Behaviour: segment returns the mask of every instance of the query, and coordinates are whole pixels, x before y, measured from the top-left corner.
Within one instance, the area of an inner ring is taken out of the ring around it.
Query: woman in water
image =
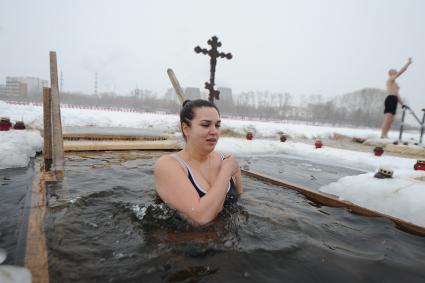
[[[183,136],[186,142],[185,148],[177,153],[163,156],[156,162],[154,171],[156,191],[161,199],[170,206],[177,210],[184,217],[197,225],[203,225],[212,221],[222,209],[225,202],[233,202],[237,200],[238,194],[242,193],[241,173],[239,165],[234,156],[230,155],[224,156],[214,150],[220,136],[221,121],[219,112],[216,106],[207,100],[184,101],[180,115],[180,123]]]

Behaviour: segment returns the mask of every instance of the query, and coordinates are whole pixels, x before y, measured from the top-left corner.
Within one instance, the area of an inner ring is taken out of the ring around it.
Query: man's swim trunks
[[[394,95],[388,95],[386,99],[385,100],[385,108],[384,113],[390,113],[394,115],[396,114],[397,105],[398,101],[398,96]]]

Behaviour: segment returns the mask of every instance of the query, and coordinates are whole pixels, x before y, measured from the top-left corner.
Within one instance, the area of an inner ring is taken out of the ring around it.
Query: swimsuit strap
[[[191,179],[193,180],[193,184],[195,187],[197,189],[205,194],[208,192],[196,181],[196,180],[189,166],[182,158],[177,155],[179,154],[171,154],[171,156],[175,158],[181,164],[182,164],[185,170],[188,174],[189,179]]]
[[[187,173],[188,173],[189,167],[185,161],[175,153],[170,155],[175,158],[184,168]]]
[[[188,175],[189,179],[192,179],[194,184],[197,189],[205,194],[208,192],[196,181],[196,180],[188,164],[176,153],[170,155],[175,158],[184,168],[185,170]],[[231,182],[229,182],[227,190],[228,193],[231,187]],[[222,160],[224,160],[224,156],[220,151],[219,154]],[[230,180],[234,181],[232,176]]]

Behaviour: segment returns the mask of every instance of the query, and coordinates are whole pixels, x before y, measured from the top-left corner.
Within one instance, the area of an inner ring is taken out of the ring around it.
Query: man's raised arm
[[[394,79],[398,78],[400,75],[404,73],[412,62],[412,61],[411,57],[409,57],[407,62],[398,72],[395,76]]]

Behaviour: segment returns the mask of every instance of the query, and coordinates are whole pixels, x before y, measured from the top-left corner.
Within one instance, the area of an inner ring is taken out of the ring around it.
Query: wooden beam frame
[[[25,262],[25,267],[31,271],[33,283],[49,283],[48,259],[44,228],[44,221],[46,209],[46,181],[56,180],[54,174],[50,172],[44,172],[40,171],[41,165],[38,161],[34,164],[35,172],[32,183],[31,200],[26,241]]]
[[[392,216],[368,209],[352,203],[348,201],[341,200],[334,196],[319,192],[307,189],[295,184],[286,182],[258,173],[242,169],[241,168],[243,174],[257,179],[263,181],[279,186],[286,189],[294,190],[304,195],[308,198],[316,202],[327,206],[336,207],[346,207],[349,211],[360,215],[376,217],[383,217],[391,220],[401,229],[408,232],[423,236],[425,236],[425,227],[420,226]]]
[[[50,88],[44,87],[43,90],[43,142],[44,140],[43,147],[44,165],[45,171],[49,171],[52,164],[52,158],[53,154],[52,151],[52,124],[51,101],[51,97]]]
[[[53,162],[54,170],[59,172],[64,170],[64,159],[63,140],[61,118],[59,92],[58,80],[57,61],[56,52],[50,50],[50,67],[51,89],[52,129],[52,134]]]

